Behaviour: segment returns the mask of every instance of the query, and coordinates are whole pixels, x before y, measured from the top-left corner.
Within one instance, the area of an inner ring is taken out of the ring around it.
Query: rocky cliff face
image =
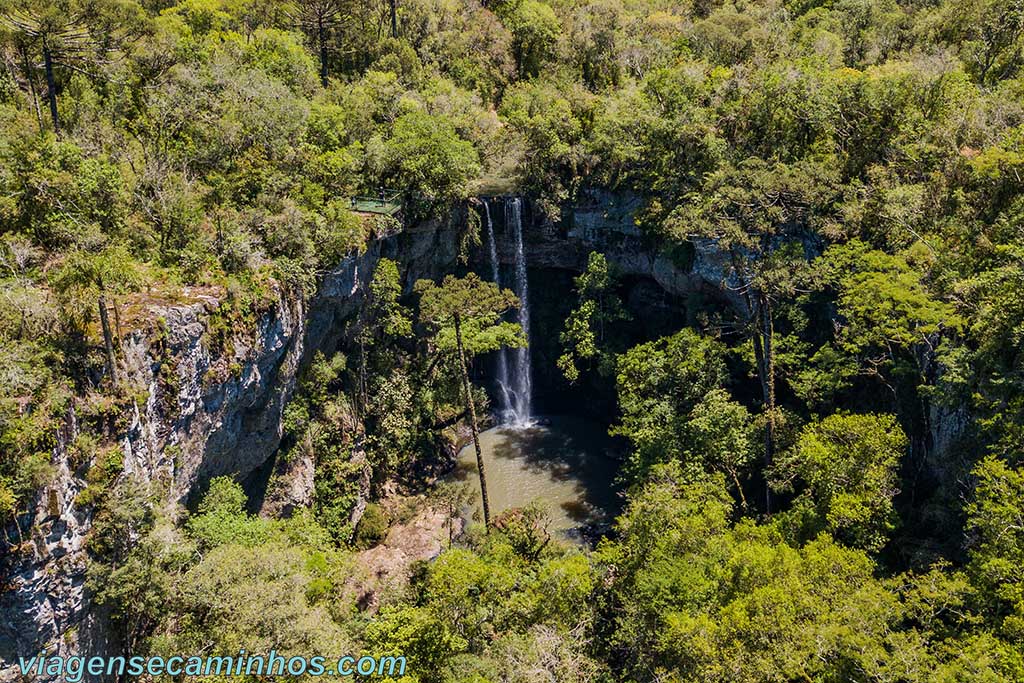
[[[119,440],[125,457],[122,477],[133,477],[163,492],[167,503],[183,503],[213,476],[231,475],[242,481],[271,459],[281,440],[283,408],[293,392],[301,366],[319,349],[333,350],[342,341],[344,322],[355,313],[378,260],[384,255],[402,262],[409,288],[417,277],[435,277],[451,268],[456,259],[458,227],[452,222],[421,225],[394,236],[372,242],[365,253],[347,258],[323,276],[318,293],[307,301],[296,293],[280,290],[251,330],[237,330],[228,352],[211,349],[208,332],[211,313],[219,306],[219,294],[183,291],[184,303],[147,306],[146,317],[156,323],[130,333],[122,342],[122,381],[139,395]],[[0,682],[18,678],[17,656],[34,656],[43,648],[66,656],[107,650],[84,590],[86,561],[85,542],[92,524],[92,509],[77,502],[86,484],[81,471],[73,471],[67,448],[79,431],[74,409],[57,436],[52,459],[56,474],[50,486],[39,494],[30,536],[18,557],[5,558],[2,569],[4,584],[0,598]],[[309,495],[312,476],[295,476],[289,495],[299,502]]]
[[[281,292],[275,304],[259,318],[256,329],[240,335],[229,356],[219,355],[207,345],[207,319],[219,302],[215,296],[191,296],[186,290],[187,304],[150,307],[148,314],[161,323],[154,329],[132,331],[122,342],[122,382],[141,397],[129,411],[129,425],[119,437],[123,454],[123,477],[131,477],[164,492],[168,502],[183,502],[200,483],[220,474],[244,475],[259,466],[276,448],[281,435],[281,413],[295,381],[296,372],[303,353],[304,303]],[[0,606],[5,659],[33,654],[46,645],[51,653],[72,654],[105,649],[89,616],[84,584],[86,560],[85,541],[92,524],[92,506],[79,504],[79,495],[85,486],[83,472],[72,471],[66,449],[79,429],[72,410],[52,455],[57,477],[41,495],[33,523],[32,539],[12,565]],[[4,670],[6,680],[14,671]]]
[[[671,297],[684,298],[695,293],[702,293],[739,308],[743,305],[739,298],[722,285],[730,278],[727,260],[710,239],[696,244],[692,253],[671,254],[656,249],[635,225],[634,215],[641,202],[635,195],[593,190],[583,194],[579,203],[564,207],[561,220],[552,220],[527,203],[523,210],[525,255],[529,267],[535,269],[554,269],[578,273],[585,270],[589,253],[595,250],[601,251],[623,276],[647,280]],[[494,197],[492,206],[499,260],[504,264],[512,264],[515,256],[510,234],[498,205],[503,199]],[[480,250],[476,258],[481,261],[488,256]]]
[[[168,503],[184,503],[212,477],[229,474],[243,481],[267,463],[281,442],[283,409],[293,391],[300,369],[316,350],[334,351],[343,340],[345,322],[355,313],[378,259],[386,256],[401,262],[407,290],[418,278],[435,278],[451,269],[457,261],[459,228],[455,220],[419,225],[390,237],[372,242],[365,253],[347,258],[323,276],[317,294],[308,301],[292,292],[279,291],[251,330],[238,330],[227,353],[211,347],[208,331],[211,313],[217,309],[223,294],[210,291],[183,291],[178,303],[145,305],[145,317],[151,323],[128,334],[121,344],[123,380],[139,397],[129,411],[128,425],[118,437],[124,454],[124,477],[133,477],[163,492]],[[33,655],[42,649],[66,655],[103,651],[109,647],[94,620],[84,588],[86,561],[85,543],[92,524],[93,509],[78,502],[86,485],[83,471],[72,468],[67,448],[78,434],[78,419],[71,409],[56,440],[52,458],[56,477],[38,497],[30,537],[18,556],[4,559],[4,587],[0,602],[0,680],[14,680],[18,655]],[[643,248],[627,214],[616,214],[615,243],[606,244],[608,217],[577,211],[578,220],[566,227],[544,222],[529,226],[528,255],[531,266],[581,270],[592,247],[607,246],[611,258],[625,271],[651,277],[667,290],[679,294],[699,285],[690,272]],[[308,501],[312,480],[310,463],[299,463],[286,487],[285,509]]]
[[[124,458],[124,477],[134,477],[160,488],[168,503],[183,503],[212,477],[226,474],[244,480],[266,465],[281,441],[283,409],[294,389],[300,370],[318,349],[330,354],[343,342],[346,321],[354,315],[377,262],[384,256],[401,262],[407,290],[418,278],[438,278],[457,264],[459,224],[456,220],[424,224],[371,243],[365,253],[349,257],[323,276],[317,294],[309,300],[282,290],[250,330],[239,331],[229,353],[212,350],[208,337],[209,318],[220,302],[217,293],[184,291],[184,303],[148,306],[148,317],[160,324],[130,333],[122,344],[124,380],[140,397],[130,412],[128,425],[119,436]],[[39,496],[28,541],[19,556],[0,560],[0,682],[18,679],[17,656],[35,656],[44,646],[50,653],[86,654],[111,650],[84,590],[86,561],[85,542],[92,524],[92,509],[77,502],[87,482],[69,463],[68,447],[78,433],[78,419],[72,409],[58,433],[53,451],[54,480]],[[562,278],[583,271],[590,250],[602,250],[622,274],[635,279],[631,300],[666,295],[678,303],[695,294],[706,295],[728,306],[743,307],[726,286],[728,265],[713,243],[696,244],[693,253],[672,255],[659,252],[646,242],[633,222],[636,199],[595,192],[586,203],[567,208],[565,219],[556,223],[532,211],[528,203],[524,212],[525,256],[530,269],[563,271]],[[285,510],[308,502],[313,479],[312,462],[296,462],[274,510]],[[515,261],[512,244],[498,209],[494,213],[500,260],[507,265]],[[949,448],[962,429],[961,419],[953,429],[949,419],[933,419],[933,423],[951,428],[934,435],[938,450]],[[548,294],[565,300],[569,292],[563,288]],[[480,265],[488,256],[479,251],[475,256]],[[541,359],[545,367],[553,367],[553,359]]]

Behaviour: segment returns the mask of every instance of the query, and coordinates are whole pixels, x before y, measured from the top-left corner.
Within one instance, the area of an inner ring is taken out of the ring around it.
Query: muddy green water
[[[571,539],[590,534],[612,520],[619,510],[619,500],[614,482],[619,463],[615,445],[601,424],[574,417],[551,417],[544,424],[528,427],[496,427],[481,433],[480,438],[487,479],[492,517],[504,510],[537,502],[543,506],[551,520],[550,528]],[[475,506],[479,509],[479,486],[474,449],[471,443],[459,453],[457,468],[451,477],[472,483],[476,497]]]

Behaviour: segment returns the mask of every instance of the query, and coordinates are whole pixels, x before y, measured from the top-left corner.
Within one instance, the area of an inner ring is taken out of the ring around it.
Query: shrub
[[[366,549],[374,546],[383,541],[387,534],[389,526],[389,521],[381,506],[375,503],[369,503],[366,508],[362,517],[356,527],[355,546],[361,549]]]

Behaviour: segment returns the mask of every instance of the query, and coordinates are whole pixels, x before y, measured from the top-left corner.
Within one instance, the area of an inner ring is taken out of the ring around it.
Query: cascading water
[[[509,366],[506,349],[501,349],[497,355],[496,379],[500,393],[499,400],[499,419],[504,422],[513,416],[513,402],[510,391]],[[493,282],[501,287],[500,267],[489,201],[483,200],[485,212],[487,236],[492,277]]]
[[[514,424],[522,426],[530,423],[532,408],[532,376],[530,346],[530,315],[527,271],[523,245],[521,199],[513,198],[505,203],[505,216],[507,228],[512,230],[515,243],[515,293],[519,299],[518,319],[528,345],[513,350],[515,358],[515,368],[513,393],[516,401],[512,408]]]
[[[496,379],[499,392],[498,416],[502,423],[517,426],[531,425],[532,399],[532,376],[530,351],[528,346],[522,348],[500,350],[497,355]],[[528,344],[530,340],[530,329],[527,272],[523,246],[521,201],[518,197],[504,202],[504,214],[506,230],[512,233],[515,249],[515,261],[513,289],[521,303],[517,319],[521,326]],[[483,200],[492,279],[498,286],[502,285],[496,241],[489,201]]]

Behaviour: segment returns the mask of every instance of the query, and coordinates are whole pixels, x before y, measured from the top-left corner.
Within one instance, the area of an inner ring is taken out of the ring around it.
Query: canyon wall
[[[213,291],[184,290],[176,303],[148,305],[146,314],[151,323],[127,334],[121,343],[123,380],[138,396],[118,437],[124,456],[123,475],[148,483],[169,507],[184,504],[214,476],[231,475],[244,482],[269,463],[282,438],[282,413],[302,369],[316,351],[332,352],[344,342],[345,323],[354,315],[377,262],[385,256],[400,262],[407,292],[418,278],[436,278],[458,268],[461,220],[455,218],[412,226],[397,234],[372,241],[364,253],[350,256],[321,277],[316,295],[309,298],[280,288],[249,330],[237,330],[227,351],[217,351],[209,342],[210,319],[223,296]],[[0,560],[0,681],[17,680],[17,655],[34,655],[44,647],[59,654],[86,654],[113,650],[84,589],[86,562],[85,544],[94,510],[78,501],[87,484],[83,470],[72,465],[68,450],[77,435],[79,418],[71,409],[56,437],[52,460],[55,473],[52,483],[39,494],[29,535],[19,554]],[[564,306],[571,304],[571,277],[585,269],[589,252],[601,250],[628,281],[631,308],[645,312],[661,306],[673,315],[686,317],[692,303],[739,309],[744,305],[728,285],[728,262],[711,242],[697,242],[690,251],[674,254],[660,252],[638,231],[633,218],[638,199],[595,190],[579,204],[567,207],[558,222],[539,213],[528,201],[523,205],[523,238],[535,309],[543,308],[545,297]],[[292,506],[309,499],[313,463],[300,463],[286,493]],[[934,439],[939,448],[951,448],[965,420],[936,415]],[[496,210],[497,252],[502,264],[513,264],[515,247]],[[485,247],[472,253],[470,265],[486,271],[489,259]],[[554,362],[542,353],[533,355],[535,368],[554,374]],[[554,272],[560,286],[545,288],[541,275]],[[548,341],[557,345],[557,329],[546,330]]]
[[[589,252],[600,250],[615,267],[620,276],[647,279],[669,296],[684,298],[699,292],[718,299],[729,305],[742,306],[742,301],[721,284],[729,280],[728,256],[720,252],[711,239],[693,243],[693,250],[675,254],[659,250],[641,232],[634,221],[642,199],[630,193],[615,193],[603,190],[591,190],[583,193],[580,202],[563,206],[562,215],[556,218],[543,214],[530,202],[525,202],[523,214],[526,260],[531,269],[553,269],[579,273],[585,269]],[[505,265],[514,262],[514,248],[501,211],[494,212],[499,260]],[[486,256],[481,249],[476,256],[481,263]],[[491,202],[500,202],[503,198],[491,198]]]
[[[222,293],[184,289],[174,304],[143,304],[145,323],[122,338],[120,365],[123,385],[139,397],[128,409],[127,424],[117,435],[124,457],[122,478],[133,478],[160,492],[167,506],[184,504],[214,476],[231,475],[243,481],[269,462],[282,438],[282,412],[296,385],[299,372],[316,350],[337,348],[347,319],[354,315],[378,260],[385,256],[400,261],[408,289],[417,278],[438,276],[454,267],[457,258],[458,220],[428,222],[371,242],[364,253],[348,257],[321,277],[317,293],[308,300],[296,291],[278,288],[252,328],[234,330],[227,350],[217,350],[208,337],[211,317],[221,303]],[[4,585],[0,597],[0,682],[18,679],[17,656],[32,656],[44,648],[52,654],[84,654],[112,650],[84,589],[87,558],[85,546],[95,510],[80,500],[89,463],[75,468],[69,450],[79,431],[79,418],[72,408],[57,436],[51,460],[56,476],[39,494],[26,544],[0,562]]]

